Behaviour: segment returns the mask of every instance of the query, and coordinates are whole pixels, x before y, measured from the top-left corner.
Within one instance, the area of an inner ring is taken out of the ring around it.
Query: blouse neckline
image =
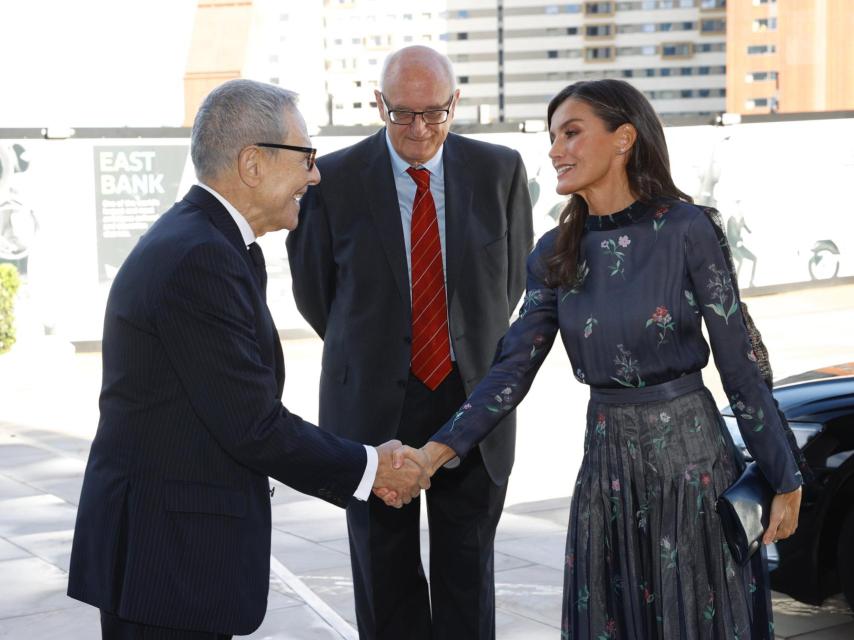
[[[647,206],[638,200],[622,210],[609,215],[592,215],[588,214],[585,223],[585,229],[594,231],[603,230],[611,230],[633,224],[639,222],[645,218],[649,210]]]

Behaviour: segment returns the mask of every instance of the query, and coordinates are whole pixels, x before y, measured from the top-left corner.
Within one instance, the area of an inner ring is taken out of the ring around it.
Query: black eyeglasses
[[[317,150],[314,148],[281,144],[257,142],[253,144],[259,147],[281,149],[302,152],[307,154],[306,161],[307,159],[307,170],[310,171],[314,168]]]
[[[442,124],[447,121],[454,96],[451,96],[446,107],[441,109],[433,109],[422,111],[401,110],[397,109],[390,109],[387,100],[383,93],[381,95],[391,122],[400,125],[409,125],[413,123],[416,116],[420,115],[425,124],[432,125]]]

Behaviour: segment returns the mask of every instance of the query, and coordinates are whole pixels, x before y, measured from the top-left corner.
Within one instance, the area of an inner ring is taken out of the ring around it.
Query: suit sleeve
[[[362,445],[326,433],[287,410],[278,398],[275,372],[261,359],[261,347],[256,335],[256,311],[251,298],[252,276],[242,258],[230,248],[208,244],[195,247],[167,279],[154,306],[154,321],[168,358],[178,377],[195,414],[222,448],[243,465],[276,479],[300,491],[343,506],[355,492],[365,469],[367,457]]]
[[[528,189],[526,169],[520,155],[515,153],[516,163],[507,205],[508,235],[508,281],[507,285],[508,307],[512,312],[525,288],[525,264],[533,246],[532,206]]]
[[[726,257],[712,223],[705,215],[699,215],[692,223],[687,233],[685,253],[695,296],[706,326],[719,373],[745,443],[767,479],[778,494],[798,489],[802,482],[802,477],[791,450],[772,395],[761,374],[740,308],[740,299],[726,262]]]
[[[322,339],[325,335],[328,319],[335,292],[336,268],[334,259],[329,221],[320,186],[311,186],[301,202],[298,227],[289,233],[286,242],[292,281],[293,294],[298,309],[304,318]]]
[[[541,256],[546,254],[542,249],[542,241],[528,259],[527,274],[527,292],[517,320],[513,323],[499,343],[495,359],[488,372],[457,412],[431,439],[450,446],[461,459],[497,426],[500,421],[522,401],[552,346],[558,331],[557,297],[556,290],[547,286],[544,281],[544,263]]]

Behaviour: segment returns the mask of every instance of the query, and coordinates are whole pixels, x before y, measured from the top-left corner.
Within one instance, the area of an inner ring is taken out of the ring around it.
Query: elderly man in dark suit
[[[449,59],[426,47],[409,47],[392,54],[385,63],[376,102],[386,127],[367,139],[318,160],[327,181],[310,188],[302,202],[299,227],[287,240],[296,305],[324,342],[320,395],[320,428],[371,443],[395,437],[411,445],[422,445],[453,413],[485,373],[524,286],[524,264],[532,243],[531,209],[525,169],[517,151],[448,134],[459,96]],[[430,594],[420,559],[418,499],[397,512],[386,508],[375,495],[365,504],[350,504],[347,511],[359,630],[365,639],[491,638],[495,635],[493,544],[513,460],[515,429],[512,417],[459,466],[434,476],[432,489],[426,494],[430,534]]]
[[[267,232],[297,226],[300,197],[320,180],[304,121],[295,106],[295,94],[271,85],[237,79],[214,89],[201,106],[192,129],[191,153],[199,182],[142,237],[117,274],[107,303],[103,342],[103,385],[100,400],[101,416],[84,477],[71,556],[68,595],[100,608],[103,638],[220,638],[253,632],[265,616],[269,580],[271,512],[268,476],[339,506],[368,497],[372,486],[398,485],[405,501],[418,494],[425,477],[415,465],[395,471],[390,466],[394,441],[375,449],[323,432],[287,410],[282,403],[284,368],[281,344],[265,299],[266,271],[257,238]]]

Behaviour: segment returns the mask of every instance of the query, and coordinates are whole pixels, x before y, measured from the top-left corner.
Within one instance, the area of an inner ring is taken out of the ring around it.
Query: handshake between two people
[[[391,440],[376,447],[378,455],[378,466],[372,492],[387,505],[396,508],[400,508],[419,495],[421,491],[429,489],[431,478],[440,467],[457,455],[449,446],[431,441],[419,449],[404,445],[398,440]]]

